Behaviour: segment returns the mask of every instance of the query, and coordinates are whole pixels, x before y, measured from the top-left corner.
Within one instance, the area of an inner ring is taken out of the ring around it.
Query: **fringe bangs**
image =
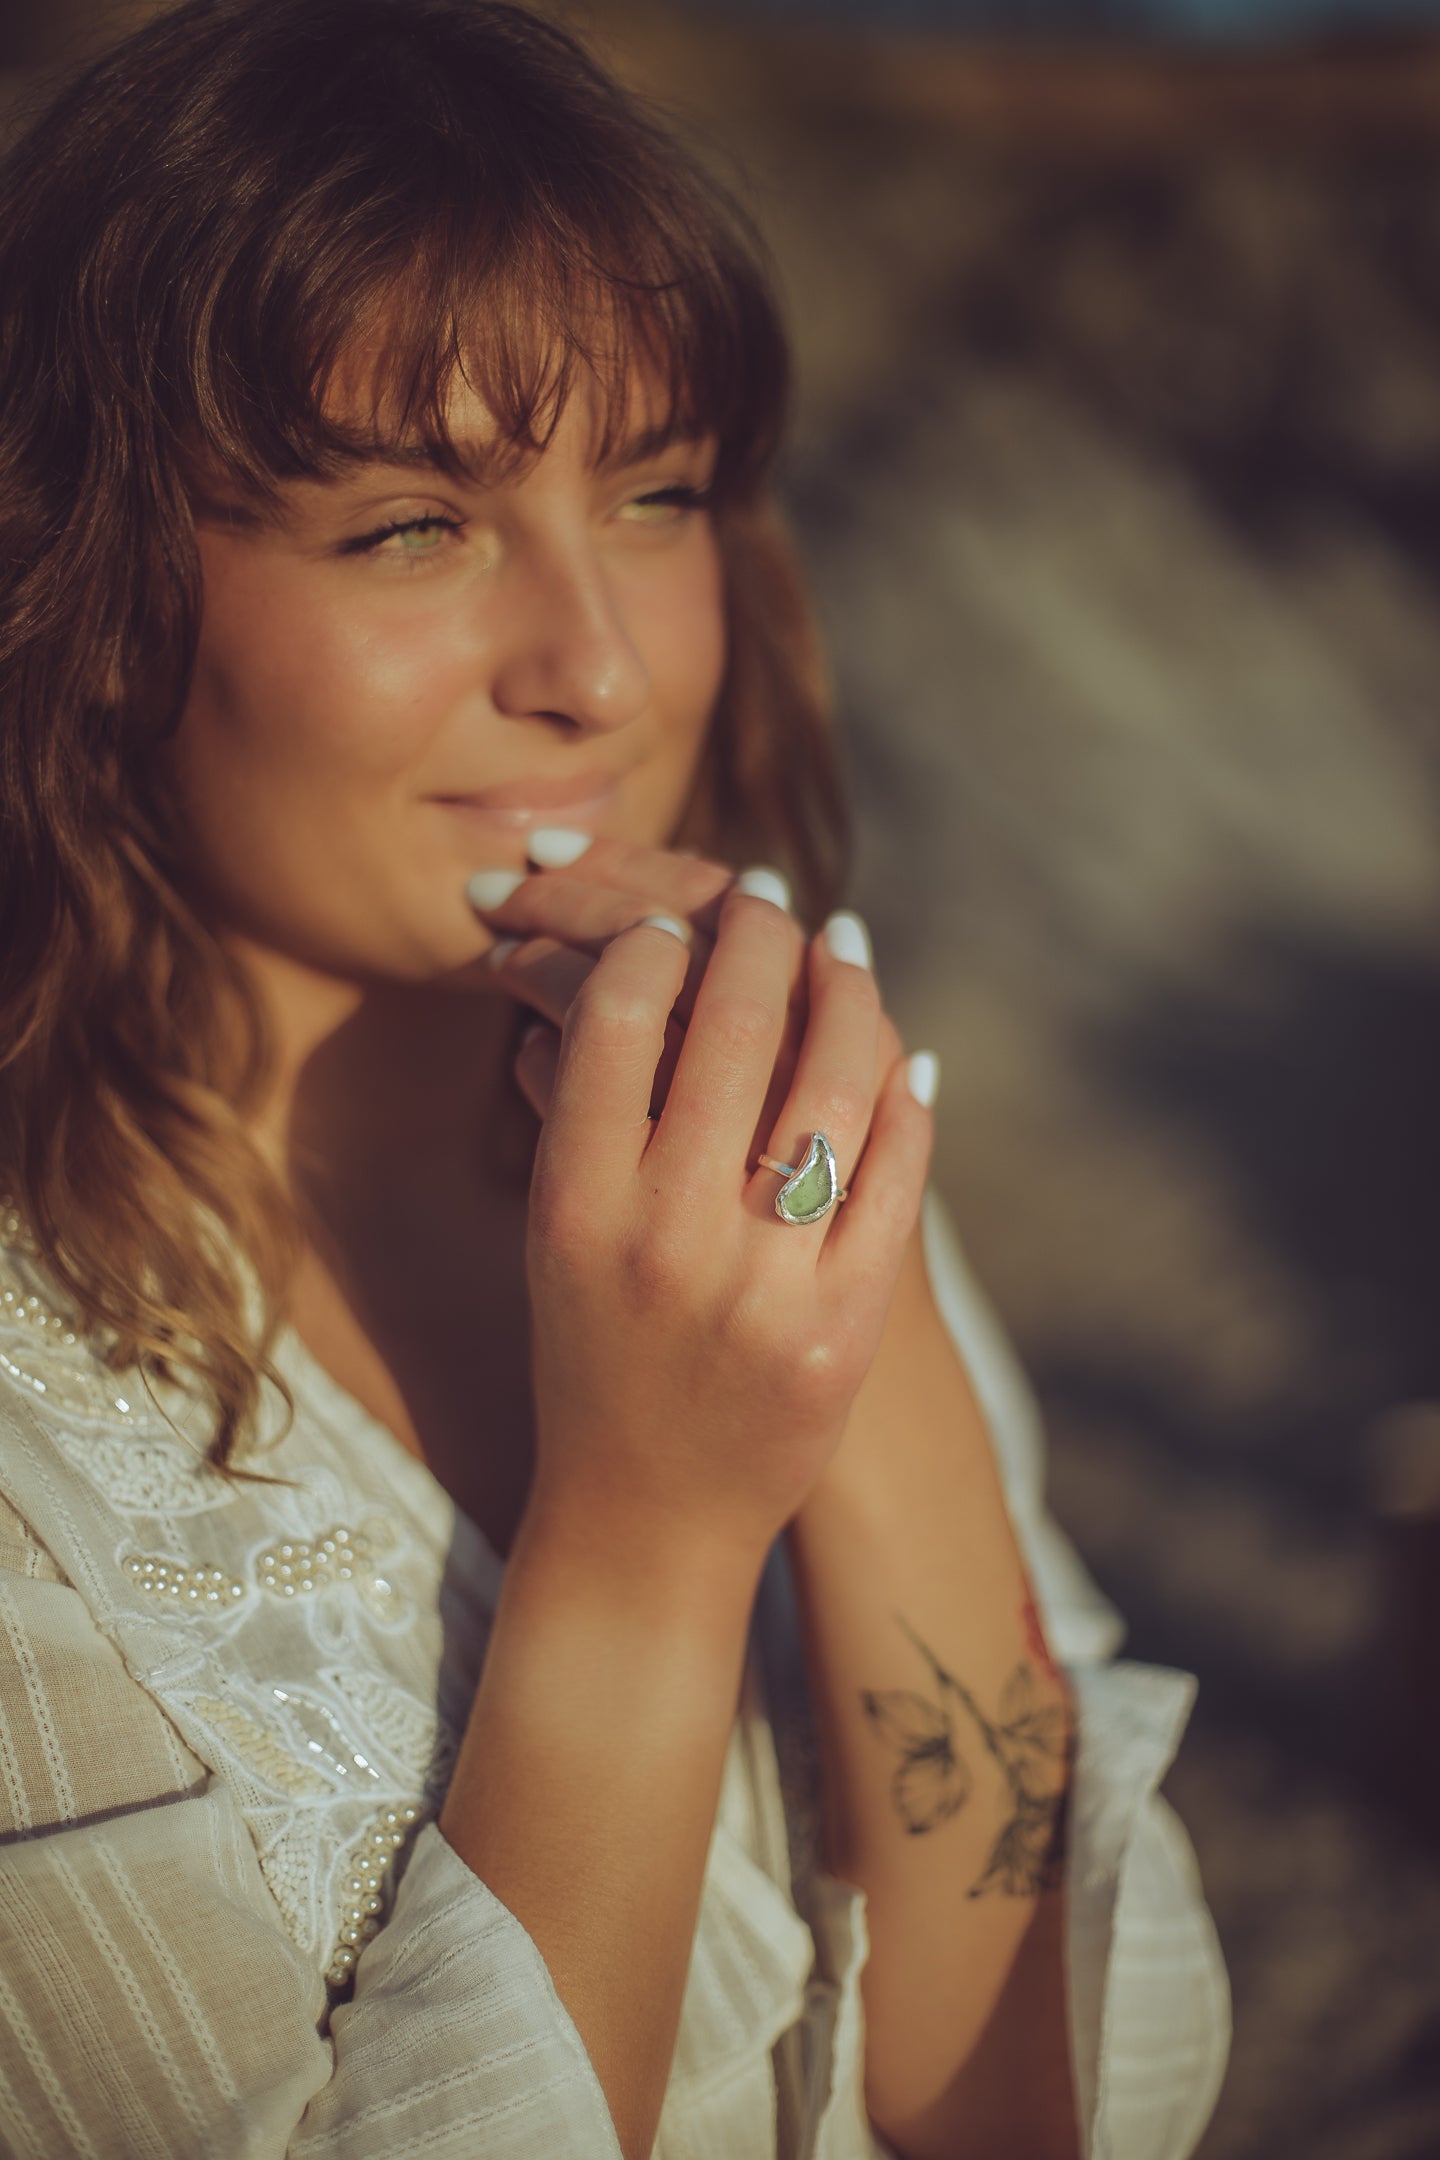
[[[476,390],[496,424],[486,458],[503,469],[541,452],[569,397],[582,391],[600,416],[597,460],[615,448],[638,379],[659,433],[719,438],[714,511],[726,577],[730,665],[694,795],[672,844],[785,866],[811,924],[836,904],[849,853],[849,815],[829,723],[828,692],[798,564],[767,487],[788,395],[786,344],[755,235],[736,206],[562,30],[500,0],[191,0],[125,40],[66,89],[0,166],[0,1178],[82,1326],[104,1338],[108,1363],[194,1385],[214,1411],[210,1461],[225,1475],[258,1427],[264,1380],[290,1398],[270,1359],[302,1244],[287,1194],[246,1126],[268,1085],[275,1052],[249,983],[186,885],[151,753],[181,723],[202,607],[193,500],[217,476],[263,515],[287,479],[330,476],[389,441],[415,442],[456,473],[473,471],[475,447],[451,440],[445,414],[457,379]]]

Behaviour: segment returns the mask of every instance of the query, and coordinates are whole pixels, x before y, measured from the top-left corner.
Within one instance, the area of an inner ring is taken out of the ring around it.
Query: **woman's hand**
[[[576,934],[599,948],[563,1012],[557,1062],[532,1178],[527,1251],[537,1432],[529,1527],[646,1551],[658,1536],[673,1548],[738,1555],[754,1566],[820,1475],[842,1436],[850,1405],[874,1356],[923,1193],[932,1141],[931,1116],[908,1091],[903,1059],[881,1067],[882,1014],[871,970],[835,957],[819,940],[803,951],[796,924],[768,899],[709,893],[713,939],[658,1120],[648,1116],[669,1018],[687,984],[691,951],[667,930],[642,924],[606,930],[598,909]],[[779,1113],[763,1134],[765,1150],[798,1162],[817,1127],[829,1137],[851,1197],[813,1226],[787,1227],[774,1214],[777,1174],[753,1168],[754,1139],[791,1013],[798,966],[805,990],[805,1024]],[[623,843],[597,840],[597,867],[617,867]],[[714,868],[670,857],[686,877]]]
[[[731,870],[697,856],[605,838],[592,841],[573,865],[532,871],[499,905],[476,910],[499,937],[493,968],[497,984],[560,1028],[570,1003],[609,940],[653,911],[669,912],[690,927],[691,958],[667,1028],[650,1107],[657,1116],[664,1104],[698,989],[712,951],[722,898],[737,882]],[[791,1084],[807,1017],[809,981],[803,932],[787,913],[792,931],[789,996],[782,1040],[754,1138],[754,1151],[775,1152],[768,1139]],[[544,1029],[524,1042],[515,1064],[517,1082],[542,1120],[547,1110],[558,1058],[558,1035]],[[903,1051],[897,1030],[881,1009],[875,1087]],[[784,879],[767,870],[762,879],[784,909]]]

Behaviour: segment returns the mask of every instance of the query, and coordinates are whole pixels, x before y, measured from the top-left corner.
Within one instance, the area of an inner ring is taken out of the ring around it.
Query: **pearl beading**
[[[355,1595],[379,1623],[390,1628],[402,1624],[409,1607],[399,1586],[380,1570],[381,1555],[394,1551],[401,1542],[394,1526],[381,1515],[370,1515],[356,1528],[341,1522],[314,1539],[289,1538],[272,1544],[255,1561],[255,1580],[266,1593],[279,1598],[306,1598],[334,1588]]]
[[[284,1597],[312,1594],[338,1583],[354,1580],[361,1571],[368,1571],[390,1540],[339,1524],[317,1540],[285,1540],[260,1553],[256,1565],[260,1585]]]
[[[324,1977],[331,1986],[343,1986],[349,1980],[364,1945],[378,1932],[383,1904],[383,1887],[397,1851],[405,1844],[410,1829],[420,1814],[414,1805],[384,1809],[347,1858],[347,1873],[342,1884],[342,1927]]]
[[[131,1554],[122,1563],[126,1573],[142,1591],[172,1597],[187,1605],[229,1606],[247,1595],[247,1586],[218,1567],[188,1564],[162,1556]]]
[[[0,1243],[17,1249],[31,1257],[39,1257],[38,1246],[15,1206],[13,1194],[0,1194]]]
[[[68,1317],[46,1309],[37,1296],[23,1294],[7,1286],[0,1294],[0,1305],[6,1317],[23,1326],[40,1331],[48,1328],[54,1331],[52,1338],[67,1346],[75,1345],[80,1337],[68,1324]]]
[[[333,1795],[332,1783],[319,1769],[297,1758],[284,1738],[267,1729],[238,1704],[217,1696],[198,1694],[191,1698],[191,1706],[223,1740],[232,1755],[245,1767],[270,1784],[298,1799],[321,1800]]]

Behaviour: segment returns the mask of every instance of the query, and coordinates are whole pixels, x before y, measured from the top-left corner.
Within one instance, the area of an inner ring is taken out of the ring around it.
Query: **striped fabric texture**
[[[202,1472],[197,1406],[176,1390],[128,1388],[66,1322],[38,1259],[14,1238],[0,1249],[0,2154],[23,2160],[281,2160],[619,2160],[600,2084],[533,1940],[447,1843],[436,1822],[482,1659],[503,1565],[430,1474],[287,1336],[278,1360],[298,1399],[296,1424],[264,1465],[294,1485],[230,1490]],[[1072,2048],[1086,2160],[1187,2160],[1213,2108],[1230,2043],[1227,1979],[1187,1835],[1158,1790],[1194,1701],[1190,1675],[1116,1659],[1122,1627],[1043,1507],[1043,1449],[1034,1405],[933,1191],[925,1195],[924,1244],[937,1299],[985,1409],[1049,1636],[1076,1689],[1080,1734],[1067,1881]],[[865,1897],[851,1885],[793,1863],[803,1844],[780,1766],[784,1733],[775,1676],[798,1668],[781,1544],[766,1570],[707,1863],[701,1909],[654,2160],[891,2160],[863,2109]]]

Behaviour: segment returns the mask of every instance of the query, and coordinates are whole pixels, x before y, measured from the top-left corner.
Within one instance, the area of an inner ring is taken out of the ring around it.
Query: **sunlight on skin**
[[[680,443],[629,469],[593,470],[590,417],[577,392],[544,454],[506,485],[486,488],[402,463],[360,466],[340,482],[288,482],[281,523],[263,525],[229,516],[224,498],[204,504],[199,532],[205,604],[193,688],[166,766],[185,835],[217,920],[259,979],[280,1028],[283,1075],[264,1122],[275,1144],[289,1127],[299,1075],[319,1045],[327,1042],[326,1081],[307,1075],[304,1125],[323,1128],[332,1113],[373,1118],[376,1144],[403,1119],[410,1151],[428,1136],[441,1146],[498,1091],[514,1011],[481,961],[495,940],[464,897],[469,873],[487,863],[524,867],[524,836],[465,818],[435,800],[528,779],[619,777],[602,829],[653,846],[666,841],[687,801],[724,670],[722,573],[712,523],[704,508],[650,498],[707,484],[714,444]],[[447,414],[457,438],[484,440],[488,414],[462,382]]]

